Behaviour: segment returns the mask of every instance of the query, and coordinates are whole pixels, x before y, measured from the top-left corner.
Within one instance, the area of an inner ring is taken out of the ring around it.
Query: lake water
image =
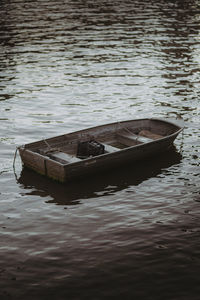
[[[200,2],[196,0],[179,1],[117,0],[76,0],[39,0],[35,1],[21,0],[1,0],[0,7],[0,218],[0,298],[4,300],[11,299],[141,299],[199,300],[200,284],[200,125]],[[172,118],[185,123],[184,132],[176,139],[174,148],[168,153],[137,164],[63,185],[55,183],[21,167],[20,159],[17,155],[14,174],[12,165],[16,147],[22,144],[105,123],[144,117]]]

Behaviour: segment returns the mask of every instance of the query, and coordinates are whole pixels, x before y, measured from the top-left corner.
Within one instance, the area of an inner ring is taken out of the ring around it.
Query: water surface
[[[200,259],[200,223],[199,219],[200,189],[199,165],[200,109],[199,101],[200,91],[200,6],[197,0],[180,1],[114,0],[101,1],[63,0],[55,1],[1,0],[0,5],[0,202],[0,235],[0,299],[117,299],[151,299],[190,300],[199,299],[200,285],[199,275]],[[185,123],[184,132],[176,139],[174,148],[168,153],[127,167],[63,185],[51,181],[22,168],[18,156],[15,164],[16,178],[12,166],[16,146],[37,140],[100,124],[143,117],[172,118]]]

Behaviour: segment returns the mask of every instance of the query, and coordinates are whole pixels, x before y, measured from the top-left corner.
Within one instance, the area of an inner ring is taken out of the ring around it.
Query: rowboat
[[[19,147],[19,151],[22,162],[24,166],[52,179],[62,182],[66,182],[74,178],[87,175],[95,172],[99,172],[103,170],[120,166],[130,162],[137,162],[162,152],[166,151],[171,148],[176,137],[181,131],[183,127],[171,121],[153,118],[137,119],[106,124],[69,133],[23,145]]]

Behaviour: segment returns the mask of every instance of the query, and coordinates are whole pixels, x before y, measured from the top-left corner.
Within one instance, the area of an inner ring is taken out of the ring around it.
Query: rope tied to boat
[[[15,166],[16,162],[17,152],[18,152],[20,151],[18,150],[24,146],[17,146],[14,154],[13,165],[13,170],[16,180],[18,180],[17,173],[16,175],[16,170]]]

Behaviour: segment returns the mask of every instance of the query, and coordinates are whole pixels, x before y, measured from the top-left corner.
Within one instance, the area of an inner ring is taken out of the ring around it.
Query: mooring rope
[[[16,172],[15,165],[16,161],[17,153],[19,150],[20,146],[18,146],[18,148],[17,146],[14,154],[13,165],[13,171],[16,179],[18,182],[18,178]]]
[[[17,153],[19,149],[19,146],[18,148],[17,146],[14,154],[13,165],[14,172],[15,170],[15,164]]]

